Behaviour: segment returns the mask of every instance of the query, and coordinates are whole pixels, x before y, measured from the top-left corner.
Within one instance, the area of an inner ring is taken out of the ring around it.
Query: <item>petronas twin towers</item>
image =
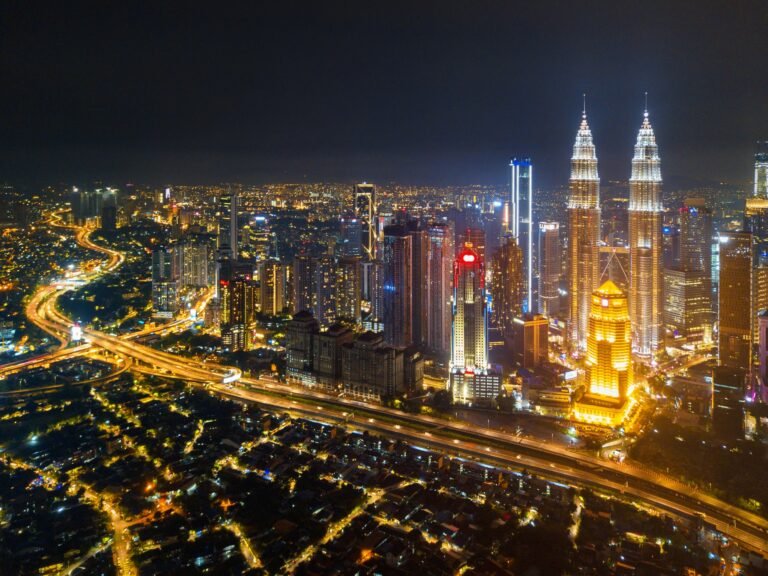
[[[662,313],[661,271],[662,261],[662,212],[660,159],[654,133],[646,111],[639,131],[632,161],[629,206],[629,280],[630,286],[629,303],[634,353],[652,358],[662,345],[661,323]],[[576,350],[584,350],[586,346],[589,312],[592,294],[600,285],[600,216],[599,181],[596,150],[586,116],[584,111],[576,137],[571,164],[569,211],[569,262],[570,332],[572,347]]]

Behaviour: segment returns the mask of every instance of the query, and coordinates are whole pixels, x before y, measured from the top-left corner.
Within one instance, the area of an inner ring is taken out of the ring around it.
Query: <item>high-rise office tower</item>
[[[369,261],[376,258],[377,238],[377,230],[375,221],[377,213],[377,205],[375,189],[373,185],[366,183],[354,185],[353,195],[354,197],[354,216],[360,220],[362,232],[362,242],[363,256]]]
[[[501,247],[494,254],[491,264],[492,302],[493,300],[492,313],[494,325],[499,328],[506,340],[513,338],[514,330],[514,319],[522,314],[523,285],[523,252],[514,236],[509,234],[503,239]]]
[[[663,345],[661,329],[663,304],[662,295],[662,211],[660,159],[653,129],[646,109],[635,147],[630,182],[629,224],[630,240],[630,315],[633,331],[633,348],[639,355],[648,357],[656,354]]]
[[[585,368],[586,374],[586,393],[574,408],[574,415],[577,420],[606,425],[617,425],[623,420],[626,413],[628,395],[632,387],[633,373],[631,350],[631,332],[629,312],[626,294],[609,279],[592,295],[589,322]]]
[[[452,228],[449,224],[433,222],[427,228],[426,306],[427,316],[426,345],[428,349],[446,357],[450,350],[451,334],[451,286],[455,253]]]
[[[164,318],[171,318],[178,309],[179,305],[177,286],[177,280],[173,274],[173,250],[161,246],[152,251],[152,294],[153,316]]]
[[[286,303],[287,266],[276,260],[270,259],[259,264],[260,300],[261,312],[266,315],[275,316],[281,314]]]
[[[753,301],[752,295],[753,281],[752,247],[753,240],[750,232],[734,232],[720,234],[719,307],[719,340],[718,345],[720,365],[748,371],[751,364]]]
[[[665,266],[663,277],[663,293],[664,301],[663,316],[665,326],[675,338],[683,338],[690,343],[711,343],[714,320],[712,301],[712,240],[713,234],[712,213],[701,198],[687,198],[679,210],[677,227],[679,231],[678,240],[669,255],[670,266]]]
[[[599,249],[600,225],[599,182],[596,153],[591,131],[587,122],[586,112],[583,112],[581,123],[576,136],[571,164],[570,191],[568,208],[569,216],[568,277],[569,307],[571,348],[575,350],[585,350],[590,306],[593,291],[597,288],[599,279]]]
[[[754,188],[752,197],[746,199],[744,225],[745,229],[753,234],[754,252],[754,262],[756,266],[768,267],[768,141],[758,142],[755,156],[754,179]]]
[[[360,322],[361,309],[360,304],[360,294],[361,272],[360,257],[349,256],[340,258],[337,263],[336,292],[336,316],[338,320],[344,319],[352,322],[356,324]]]
[[[101,217],[101,229],[108,231],[115,231],[117,228],[117,191],[108,187],[102,196]]]
[[[755,180],[753,196],[746,199],[744,221],[744,229],[752,234],[752,258],[753,262],[752,281],[752,311],[750,320],[752,327],[752,343],[758,343],[758,327],[757,316],[768,308],[768,142],[759,142],[757,151],[755,155]]]
[[[315,299],[314,272],[314,260],[308,255],[303,254],[296,256],[293,263],[292,284],[293,298],[292,296],[294,314],[304,311],[313,312]]]
[[[487,325],[487,312],[483,263],[478,253],[466,245],[458,254],[454,266],[453,333],[451,366],[464,371],[486,370],[488,362]]]
[[[744,229],[753,234],[753,262],[755,266],[764,267],[768,267],[768,199],[755,197],[746,198],[744,217]]]
[[[342,217],[340,223],[340,256],[363,257],[362,238],[362,221],[353,214],[349,214]]]
[[[384,332],[385,341],[391,346],[402,347],[409,346],[413,341],[413,301],[413,282],[412,265],[413,261],[412,238],[404,225],[389,225],[384,228],[384,235],[381,258],[382,262],[382,293]]]
[[[491,400],[499,394],[501,377],[490,369],[488,358],[488,327],[484,264],[478,253],[466,244],[457,255],[454,266],[454,283],[450,386],[454,401],[464,403]]]
[[[526,314],[513,320],[513,357],[516,364],[526,369],[532,370],[548,361],[549,329],[549,323],[546,317],[538,314]]]
[[[212,285],[212,280],[209,276],[211,256],[208,241],[204,238],[191,236],[185,238],[174,247],[174,261],[176,268],[176,276],[181,287],[203,288]]]
[[[427,278],[427,239],[426,232],[420,221],[415,219],[411,219],[406,222],[406,227],[411,238],[412,260],[411,274],[412,278],[412,343],[418,346],[423,346],[426,340],[427,324],[427,309],[426,300]]]
[[[524,313],[534,312],[537,304],[534,300],[533,249],[533,167],[529,158],[518,159],[514,158],[510,163],[510,192],[507,230],[517,239],[517,243],[523,254],[523,291],[522,308]]]
[[[336,313],[336,265],[334,259],[330,256],[326,255],[316,259],[314,262],[314,315],[322,328],[326,328],[335,323],[337,318]]]
[[[229,191],[220,197],[219,208],[219,238],[218,243],[219,259],[232,259],[237,260],[238,256],[238,229],[237,222],[239,206],[239,198],[237,192]]]
[[[540,222],[538,233],[538,265],[539,269],[538,278],[538,312],[545,316],[551,317],[559,315],[560,287],[562,256],[560,247],[559,222]]]
[[[757,143],[757,150],[755,154],[755,165],[754,186],[753,197],[768,200],[768,141],[762,141]]]
[[[103,199],[103,194],[101,190],[90,191],[73,187],[70,193],[71,216],[73,224],[79,225],[83,225],[90,219],[101,216]]]
[[[225,260],[221,262],[219,283],[220,299],[220,324],[222,343],[231,351],[241,351],[250,348],[251,341],[249,336],[250,330],[255,319],[256,307],[256,287],[253,279],[252,266],[231,260]]]

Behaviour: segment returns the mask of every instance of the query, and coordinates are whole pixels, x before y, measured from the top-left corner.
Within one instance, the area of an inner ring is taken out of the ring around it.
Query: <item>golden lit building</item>
[[[623,421],[629,405],[628,398],[632,386],[633,376],[631,353],[631,330],[627,295],[609,279],[592,294],[588,325],[586,363],[586,394],[574,405],[573,416],[577,421],[610,426],[618,425]]]

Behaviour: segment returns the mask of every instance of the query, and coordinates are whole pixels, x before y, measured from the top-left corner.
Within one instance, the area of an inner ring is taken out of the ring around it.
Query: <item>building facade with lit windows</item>
[[[759,198],[768,200],[768,141],[761,141],[757,143],[757,150],[755,154],[754,188],[753,193],[753,198]]]
[[[530,158],[513,158],[510,163],[510,194],[507,211],[507,230],[516,240],[522,252],[522,280],[523,286],[521,307],[523,313],[530,313],[535,311],[537,304],[534,297],[533,247],[533,166]]]
[[[634,150],[630,183],[629,219],[630,253],[629,257],[630,267],[629,277],[630,281],[630,315],[633,331],[633,348],[640,356],[651,357],[657,353],[663,345],[662,332],[662,312],[663,308],[662,287],[662,205],[660,160],[655,135],[646,110]]]
[[[600,288],[593,293],[590,308],[585,366],[585,377],[586,391],[582,398],[574,405],[573,416],[575,420],[586,423],[609,426],[617,426],[624,420],[630,403],[628,402],[633,382],[630,318],[626,293],[616,286],[612,281],[608,280],[602,284]]]
[[[427,349],[442,356],[447,357],[450,352],[451,338],[451,293],[453,266],[455,250],[454,245],[454,232],[450,224],[434,222],[428,225],[426,231],[427,245],[426,282],[425,302],[427,323],[426,330],[426,345]]]
[[[349,256],[340,258],[337,262],[336,287],[336,317],[340,320],[344,320],[356,324],[360,323],[361,313],[360,299],[361,273],[360,257]]]
[[[408,232],[405,226],[398,224],[385,226],[381,253],[382,267],[382,293],[384,332],[385,342],[391,346],[406,347],[413,343],[413,276],[412,237]]]
[[[750,232],[733,232],[720,234],[719,259],[719,289],[718,346],[719,362],[721,366],[748,371],[751,364],[751,355],[753,340],[753,318],[757,322],[757,316],[754,305],[753,288],[756,283],[753,271],[753,238]]]
[[[559,235],[560,231],[558,222],[540,222],[538,238],[538,265],[539,269],[538,280],[538,313],[548,317],[553,317],[558,315],[560,311],[560,286],[562,258]]]
[[[491,368],[488,359],[488,312],[484,273],[484,263],[479,255],[468,242],[458,253],[454,265],[454,283],[450,386],[454,402],[466,404],[491,401],[497,397],[501,390],[501,374]]]
[[[160,318],[172,318],[174,313],[179,309],[178,279],[174,275],[174,269],[173,264],[174,252],[173,248],[159,247],[152,250],[152,299],[153,317]]]
[[[712,291],[712,247],[713,229],[712,214],[702,198],[686,198],[678,212],[679,228],[678,241],[671,247],[669,255],[670,265],[665,267],[663,277],[663,319],[665,327],[675,339],[680,339],[689,344],[710,344],[712,340],[714,319]]]
[[[522,314],[523,284],[523,253],[514,236],[507,234],[502,240],[502,244],[496,251],[491,262],[491,278],[493,302],[492,317],[493,323],[500,331],[505,340],[511,340],[514,332],[514,319]]]
[[[281,315],[286,305],[287,271],[288,267],[284,264],[276,260],[268,260],[259,264],[260,298],[260,307],[261,313],[272,316]]]
[[[577,134],[571,162],[570,190],[568,208],[569,219],[568,274],[569,310],[569,332],[572,350],[582,352],[586,349],[590,306],[592,294],[598,285],[600,271],[599,264],[600,214],[598,164],[592,134],[584,111]]]

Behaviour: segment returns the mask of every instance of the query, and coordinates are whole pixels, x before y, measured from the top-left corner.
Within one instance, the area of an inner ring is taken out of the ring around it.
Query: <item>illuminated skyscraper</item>
[[[514,319],[522,314],[523,274],[523,252],[519,246],[515,237],[509,234],[503,239],[501,247],[497,249],[492,260],[492,272],[491,276],[493,304],[492,313],[494,325],[499,328],[506,341],[511,341],[514,331]]]
[[[219,284],[221,309],[220,315],[222,343],[231,351],[239,351],[248,349],[250,345],[249,331],[255,319],[256,297],[256,287],[253,279],[251,266],[231,260],[226,260],[221,263]]]
[[[752,293],[753,283],[752,246],[753,240],[750,232],[735,232],[720,235],[719,305],[719,359],[720,365],[748,371],[751,365],[752,329],[754,311]]]
[[[287,266],[276,260],[270,259],[259,264],[260,300],[261,310],[262,314],[276,316],[281,314],[286,304]]]
[[[623,419],[626,412],[628,394],[632,388],[633,376],[631,353],[631,335],[629,311],[626,294],[609,279],[592,294],[587,343],[586,368],[586,394],[574,407],[574,417],[581,421],[612,426],[619,424]]]
[[[232,259],[236,260],[238,257],[238,238],[237,217],[239,206],[239,198],[236,192],[229,191],[227,194],[221,196],[219,208],[219,239],[218,243],[219,259]]]
[[[660,159],[653,129],[646,109],[635,147],[630,182],[629,224],[630,240],[630,314],[633,330],[633,348],[641,356],[650,356],[656,354],[662,345],[661,327],[663,302],[662,297],[662,211]]]
[[[336,316],[337,320],[343,319],[358,324],[360,321],[361,312],[360,301],[360,286],[361,272],[360,257],[348,256],[339,259],[337,263],[336,276]]]
[[[315,280],[314,273],[315,267],[313,258],[305,254],[297,256],[293,261],[292,284],[293,295],[292,300],[294,314],[304,311],[314,312],[315,294]]]
[[[586,112],[583,112],[582,119],[575,141],[571,165],[569,210],[568,285],[570,304],[570,327],[571,347],[575,350],[585,350],[590,304],[593,292],[597,287],[599,279],[599,249],[598,242],[600,235],[599,180],[596,154],[591,131],[587,122]]]
[[[701,198],[687,198],[679,210],[679,230],[678,241],[670,252],[669,260],[672,264],[664,268],[663,281],[664,308],[663,313],[664,323],[675,338],[682,338],[691,343],[711,343],[714,318],[712,300],[712,238],[713,232],[712,213]]]
[[[412,284],[412,343],[417,346],[423,346],[426,340],[427,322],[426,290],[427,272],[427,239],[426,232],[420,221],[416,219],[411,219],[406,222],[406,227],[411,238],[412,260],[411,264]]]
[[[533,312],[537,304],[534,300],[533,281],[533,209],[533,167],[529,158],[518,159],[514,158],[510,163],[510,194],[508,210],[508,223],[507,230],[517,240],[517,244],[522,251],[523,259],[523,271],[522,275],[523,287],[521,307],[524,313]]]
[[[451,374],[450,385],[454,402],[469,403],[481,400],[492,400],[500,393],[501,376],[491,371],[488,361],[487,308],[483,263],[478,253],[468,243],[457,255],[454,266],[454,281]]]
[[[538,310],[540,314],[550,317],[558,315],[559,311],[561,267],[562,257],[560,246],[559,229],[559,222],[539,222],[538,249],[538,265],[539,269],[538,288]]]
[[[757,151],[755,155],[755,165],[754,186],[753,197],[768,200],[768,141],[762,141],[757,143]]]
[[[454,257],[453,231],[450,225],[442,223],[431,223],[426,230],[427,242],[426,297],[427,324],[426,333],[426,345],[428,349],[436,353],[447,356],[450,350],[451,334],[451,291]]]
[[[543,363],[548,361],[549,325],[547,318],[541,315],[526,314],[514,319],[513,356],[516,365],[532,371]]]
[[[171,318],[179,307],[179,301],[177,289],[177,279],[174,275],[173,258],[173,250],[161,246],[152,251],[152,294],[153,316],[163,318]]]
[[[327,328],[336,322],[336,265],[334,259],[330,256],[326,255],[314,260],[313,265],[313,273],[314,277],[313,286],[315,292],[313,300],[314,311],[314,315],[322,328]]]
[[[354,197],[354,216],[360,220],[362,232],[362,244],[363,254],[367,260],[374,260],[376,256],[377,232],[375,220],[377,213],[376,191],[373,185],[366,183],[354,185],[353,195]]]
[[[348,256],[359,257],[363,256],[362,239],[362,223],[360,219],[355,216],[350,214],[341,218],[340,225],[340,256]]]
[[[382,290],[384,333],[386,344],[397,347],[407,347],[413,343],[413,303],[412,242],[412,238],[405,226],[397,224],[385,226],[381,258],[382,262]]]
[[[101,211],[101,229],[108,231],[115,231],[117,228],[117,191],[108,187],[107,190],[103,193]]]

